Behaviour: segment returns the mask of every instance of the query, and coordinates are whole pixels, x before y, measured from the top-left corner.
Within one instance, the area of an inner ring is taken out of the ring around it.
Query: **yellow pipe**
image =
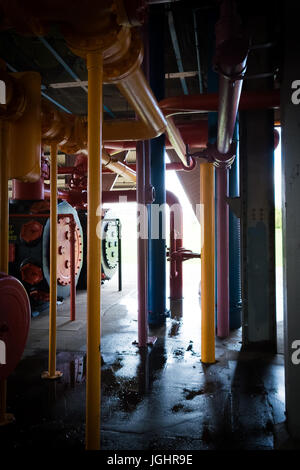
[[[119,175],[124,177],[127,180],[132,182],[136,182],[136,172],[121,162],[115,161],[112,160],[110,155],[104,150],[106,149],[102,149],[102,164],[107,168]]]
[[[48,371],[42,373],[42,378],[53,379],[59,378],[63,375],[60,371],[56,371],[56,328],[57,306],[57,144],[52,142],[50,157],[51,157],[50,168],[50,246],[50,281],[49,304],[49,348]]]
[[[8,274],[8,228],[9,220],[8,197],[8,162],[5,142],[6,128],[5,130],[6,125],[0,121],[0,271]],[[8,422],[6,410],[6,380],[0,380],[0,424],[4,424]]]
[[[214,168],[212,163],[202,163],[200,166],[200,196],[201,218],[201,241],[202,245],[201,254],[201,361],[204,363],[215,363],[215,290],[214,286],[215,280],[215,276],[214,272],[215,268],[215,249],[214,204]]]
[[[100,446],[100,402],[101,396],[100,381],[101,377],[100,344],[100,313],[101,263],[101,241],[97,234],[98,215],[101,211],[101,176],[102,154],[102,124],[103,116],[102,103],[103,61],[101,52],[88,52],[87,57],[88,83],[88,228],[87,251],[87,367],[86,390],[86,450],[97,450]]]
[[[163,133],[165,128],[164,128],[159,132],[155,131],[153,128],[148,126],[143,122],[132,119],[130,120],[112,120],[103,122],[103,142],[116,141],[133,141],[146,140],[151,139],[157,137]]]
[[[182,162],[187,166],[186,155],[186,147],[179,132],[174,123],[172,117],[166,118],[161,110],[143,73],[139,67],[136,67],[134,71],[116,82],[117,86],[139,117],[139,120],[111,120],[103,122],[103,142],[118,141],[138,141],[152,139],[166,132],[173,147]],[[60,136],[62,140],[59,144],[65,152],[73,153],[86,148],[86,121],[83,119],[77,119],[74,117],[66,116],[61,112],[55,109],[51,115],[52,104],[43,105],[42,125],[43,129],[43,139],[46,144],[50,135]],[[53,118],[58,115],[60,120]]]
[[[1,140],[0,145],[0,164],[1,162],[0,171],[0,238],[0,271],[8,274],[8,226],[9,222],[8,195],[8,176],[9,168],[7,155],[6,136],[7,127],[4,122],[0,122],[0,136]]]

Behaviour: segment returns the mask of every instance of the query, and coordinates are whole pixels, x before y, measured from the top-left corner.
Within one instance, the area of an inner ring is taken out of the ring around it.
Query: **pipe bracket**
[[[228,152],[223,154],[218,151],[216,143],[213,144],[207,143],[207,147],[203,150],[199,152],[193,154],[193,158],[197,157],[200,158],[206,158],[208,163],[213,163],[214,166],[218,168],[225,168],[229,169],[233,163],[235,158],[237,146],[236,142],[231,142],[230,148]]]

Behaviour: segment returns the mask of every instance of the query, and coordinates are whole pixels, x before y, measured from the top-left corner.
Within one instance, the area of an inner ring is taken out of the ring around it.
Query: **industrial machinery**
[[[32,308],[32,315],[36,315],[41,311],[48,308],[50,275],[49,268],[49,244],[50,234],[49,201],[28,201],[12,199],[10,203],[9,234],[9,273],[14,276],[22,282],[29,296]],[[86,241],[87,233],[87,213],[84,209],[77,212],[67,201],[63,201],[58,204],[58,217],[57,236],[58,242],[57,265],[57,296],[60,301],[69,297],[72,272],[72,248],[74,251],[74,263],[75,283],[79,289],[86,289],[87,285]],[[120,224],[118,219],[110,217],[110,211],[106,210],[103,215],[102,222],[102,283],[106,280],[110,280],[118,269],[119,251],[119,230]]]
[[[121,247],[120,240],[120,223],[119,219],[112,217],[111,210],[107,209],[103,211],[103,214],[101,228],[102,247],[101,252],[101,282],[110,280],[116,272],[121,259],[120,252]],[[77,287],[80,289],[86,289],[87,285],[87,214],[85,210],[79,210],[78,214],[83,230],[83,261],[81,273],[79,277]]]
[[[47,201],[30,201],[10,200],[9,234],[9,273],[14,276],[22,282],[29,296],[33,312],[39,311],[48,306],[49,296],[49,246],[50,232],[49,205]],[[72,255],[70,251],[74,250],[74,260],[75,282],[77,283],[83,263],[83,234],[81,224],[76,211],[71,205],[64,201],[58,204],[58,217],[57,234],[58,242],[57,265],[57,293],[58,299],[65,299],[70,293]]]

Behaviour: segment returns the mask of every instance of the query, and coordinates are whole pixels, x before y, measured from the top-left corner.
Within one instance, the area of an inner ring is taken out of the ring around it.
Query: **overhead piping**
[[[199,90],[202,95],[203,92],[203,84],[201,70],[200,51],[199,52],[200,46],[199,48],[198,31],[196,14],[196,10],[194,8],[193,13],[193,22],[194,28],[195,42],[196,52],[197,62],[198,74],[199,86]]]
[[[171,38],[173,46],[177,64],[179,72],[183,73],[184,71],[183,66],[180,49],[176,32],[173,15],[171,9],[168,13],[168,21]],[[184,95],[188,95],[188,89],[185,78],[184,77],[180,77],[180,79]]]
[[[76,82],[80,82],[81,81],[79,77],[77,75],[71,68],[57,52],[49,43],[44,37],[40,36],[38,38],[41,42],[49,51],[63,67],[66,71]],[[115,116],[111,110],[105,105],[104,106],[103,105],[104,109],[112,118],[115,118]],[[88,88],[87,87],[83,85],[79,85],[86,93],[88,92]]]
[[[245,73],[249,48],[249,39],[244,35],[241,25],[241,21],[237,13],[235,1],[231,0],[224,0],[221,4],[220,18],[216,25],[216,46],[215,67],[219,75],[219,97],[217,142],[209,147],[206,152],[207,157],[216,165],[217,195],[217,335],[222,338],[228,336],[229,332],[229,209],[227,200],[228,194],[228,171],[234,160],[236,152],[236,144],[232,142],[243,81]]]
[[[71,114],[71,111],[62,105],[58,102],[43,91],[41,91],[41,95],[46,99],[54,104],[66,113]],[[14,73],[18,72],[17,71],[17,69],[16,69],[8,63],[6,61],[6,65],[9,70]],[[41,90],[47,89],[46,88],[46,86],[42,84],[41,86]]]
[[[205,94],[200,94],[184,96],[180,96],[167,98],[159,102],[160,107],[166,116],[174,115],[187,112],[206,113],[214,111],[218,111],[218,107],[220,99],[220,95],[217,93],[207,93]],[[245,91],[241,93],[239,104],[239,110],[275,109],[280,108],[280,90],[265,90],[261,91]]]

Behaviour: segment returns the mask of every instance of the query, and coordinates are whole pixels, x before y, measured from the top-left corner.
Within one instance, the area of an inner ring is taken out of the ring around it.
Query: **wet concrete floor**
[[[233,331],[227,340],[216,339],[216,363],[208,366],[201,363],[200,353],[201,324],[197,276],[199,264],[185,264],[184,301],[172,303],[170,316],[166,321],[166,325],[149,333],[157,337],[156,343],[141,354],[134,343],[137,339],[137,322],[136,281],[134,275],[124,280],[124,289],[122,293],[117,292],[117,279],[113,280],[102,287],[102,337],[101,341],[102,363],[101,448],[109,450],[151,450],[258,449],[285,448],[288,437],[285,432],[283,355],[255,351],[243,351],[241,341],[241,330]],[[55,382],[41,380],[41,372],[47,368],[48,318],[46,313],[32,320],[29,340],[22,360],[8,381],[8,411],[14,413],[16,420],[14,424],[0,429],[0,448],[46,447],[84,449],[85,421],[85,351],[86,329],[85,318],[86,292],[79,292],[77,296],[77,319],[70,324],[68,300],[58,307],[57,332],[57,368],[63,372],[63,377]]]

